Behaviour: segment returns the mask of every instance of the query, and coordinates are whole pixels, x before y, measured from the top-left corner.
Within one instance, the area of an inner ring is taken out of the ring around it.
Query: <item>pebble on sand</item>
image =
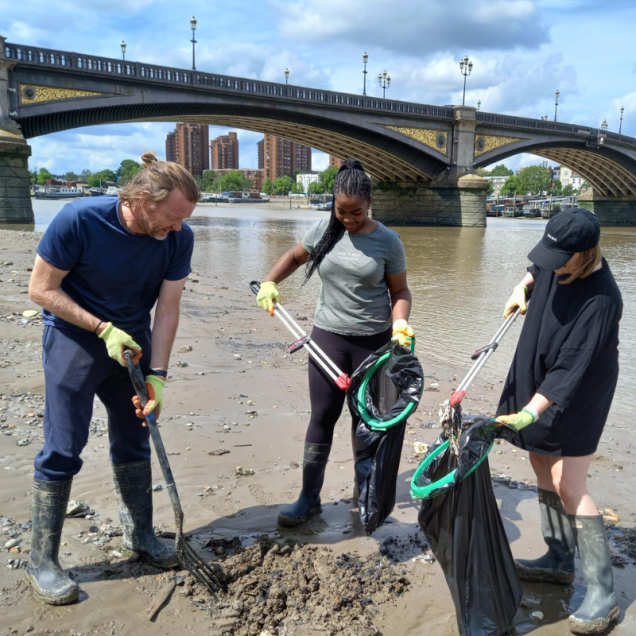
[[[73,516],[81,514],[85,514],[90,511],[90,507],[86,503],[79,501],[73,500],[69,500],[67,505],[66,516]]]
[[[40,315],[40,312],[36,310],[26,310],[22,312],[22,317],[25,318],[32,318],[37,316]]]
[[[255,473],[254,469],[239,467],[241,466],[237,466],[235,469],[235,474],[238,476],[247,476],[254,475]]]
[[[420,454],[425,454],[427,453],[429,449],[429,445],[426,444],[421,442],[413,442],[413,447],[415,454],[422,455]]]

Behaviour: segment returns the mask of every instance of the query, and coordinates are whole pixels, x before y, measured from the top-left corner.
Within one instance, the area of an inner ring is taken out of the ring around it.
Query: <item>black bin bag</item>
[[[493,491],[487,455],[497,437],[510,439],[515,433],[506,427],[494,427],[491,417],[463,417],[458,458],[447,446],[429,465],[418,481],[418,485],[431,487],[434,483],[440,483],[439,488],[434,487],[423,501],[418,517],[418,521],[435,556],[442,568],[455,605],[459,634],[463,636],[501,636],[508,631],[522,599],[522,588],[515,571],[515,566]],[[428,458],[447,441],[443,435],[429,451]],[[448,480],[449,472],[453,478]]]
[[[414,354],[396,343],[391,342],[369,356],[354,373],[347,397],[351,414],[361,419],[352,432],[352,443],[355,462],[355,478],[360,518],[368,534],[373,533],[391,513],[395,505],[397,478],[407,419],[417,408],[424,386],[424,375],[421,365]]]

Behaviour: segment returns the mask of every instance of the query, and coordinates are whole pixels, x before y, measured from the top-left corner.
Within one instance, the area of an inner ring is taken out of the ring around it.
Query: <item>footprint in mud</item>
[[[252,495],[256,501],[260,505],[267,506],[276,503],[273,497],[262,485],[256,484],[249,484],[249,490]]]

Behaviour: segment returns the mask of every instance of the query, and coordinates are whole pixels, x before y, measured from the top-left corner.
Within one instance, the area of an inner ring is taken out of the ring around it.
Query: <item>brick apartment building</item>
[[[166,140],[166,160],[177,162],[188,170],[195,176],[199,176],[210,167],[209,156],[209,128],[207,124],[185,123],[178,123],[175,131],[168,133]]]
[[[271,135],[267,135],[257,144],[258,150],[258,168],[264,171],[264,178],[268,178],[272,181],[281,176],[288,176],[294,179],[295,171],[310,172],[312,164],[311,148],[298,143]]]
[[[216,171],[221,170],[235,170],[239,168],[239,142],[236,132],[230,132],[226,135],[222,135],[211,141],[210,145],[211,153],[211,169]]]

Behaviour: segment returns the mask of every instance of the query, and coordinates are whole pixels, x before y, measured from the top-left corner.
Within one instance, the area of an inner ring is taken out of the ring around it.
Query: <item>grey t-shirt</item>
[[[345,232],[319,265],[317,271],[322,281],[322,289],[316,308],[314,324],[319,328],[342,335],[372,335],[381,333],[392,325],[392,310],[386,274],[399,274],[406,270],[405,250],[398,234],[378,222],[375,228],[367,234],[350,234]],[[325,219],[312,226],[302,239],[303,247],[311,253],[326,230],[329,220]]]

